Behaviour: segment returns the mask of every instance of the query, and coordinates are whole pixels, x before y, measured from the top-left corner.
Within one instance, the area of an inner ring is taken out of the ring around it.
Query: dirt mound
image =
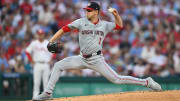
[[[180,101],[180,90],[173,90],[175,91],[170,91],[154,92],[145,91],[131,92],[120,93],[112,94],[97,95],[87,96],[72,97],[62,98],[57,98],[51,101]]]

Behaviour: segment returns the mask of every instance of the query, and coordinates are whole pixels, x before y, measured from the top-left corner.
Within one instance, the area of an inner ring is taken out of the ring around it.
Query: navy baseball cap
[[[90,4],[89,2],[86,8],[82,8],[84,9],[87,10],[100,10],[100,7],[98,3],[94,2],[90,2]]]

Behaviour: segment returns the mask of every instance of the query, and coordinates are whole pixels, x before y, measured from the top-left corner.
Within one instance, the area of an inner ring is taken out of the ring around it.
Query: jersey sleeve
[[[30,53],[31,55],[33,51],[33,42],[31,42],[29,46],[26,48],[26,52]]]
[[[111,32],[116,26],[117,25],[113,22],[106,22],[106,30],[107,32]]]
[[[76,20],[71,23],[67,25],[70,29],[80,29],[80,24],[81,26],[80,22],[81,24],[81,19],[78,19]]]

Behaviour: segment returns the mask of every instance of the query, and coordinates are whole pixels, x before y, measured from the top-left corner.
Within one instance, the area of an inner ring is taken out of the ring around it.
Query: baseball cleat
[[[147,82],[147,87],[150,88],[155,91],[162,91],[161,86],[150,77],[148,77],[147,80],[148,84]]]
[[[43,92],[43,93],[37,96],[33,97],[32,101],[39,101],[50,100],[54,99],[52,97],[52,94],[49,94],[45,92]]]

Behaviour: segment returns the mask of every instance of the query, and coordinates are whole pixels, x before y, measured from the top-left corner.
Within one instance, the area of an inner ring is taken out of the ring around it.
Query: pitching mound
[[[175,91],[170,91],[154,92],[145,91],[133,92],[128,92],[122,93],[110,94],[98,95],[86,96],[74,97],[62,98],[58,98],[51,101],[180,101],[180,90],[173,90]]]

